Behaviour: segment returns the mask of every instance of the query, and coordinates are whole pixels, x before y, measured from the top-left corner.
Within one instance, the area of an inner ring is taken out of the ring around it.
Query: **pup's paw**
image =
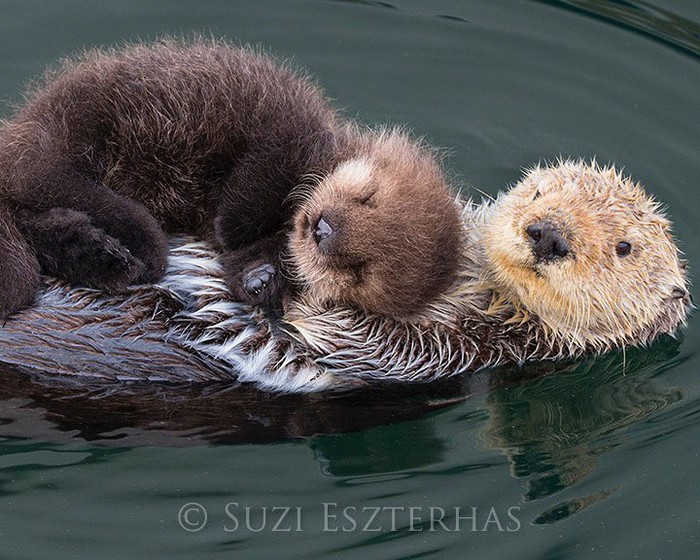
[[[131,284],[137,283],[144,273],[145,267],[144,263],[133,255],[129,250],[116,239],[108,235],[101,230],[95,228],[66,248],[66,259],[65,266],[71,266],[72,270],[69,274],[75,277],[72,282],[109,291],[115,291],[120,290]]]
[[[25,225],[43,272],[77,285],[92,287],[112,291],[119,290],[135,282],[144,273],[144,263],[136,257],[119,241],[94,225],[87,214],[69,209],[55,208],[33,217]]]
[[[230,284],[235,294],[240,300],[253,305],[260,305],[276,298],[279,289],[278,274],[276,269],[271,263],[264,263],[244,271],[240,274],[233,278]]]
[[[271,264],[265,263],[245,273],[242,279],[243,285],[243,289],[252,297],[257,297],[268,288],[275,278],[276,270]]]

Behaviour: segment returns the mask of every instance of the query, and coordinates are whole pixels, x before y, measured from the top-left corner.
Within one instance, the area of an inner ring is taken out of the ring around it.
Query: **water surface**
[[[215,387],[169,395],[157,389],[133,397],[80,390],[70,397],[7,372],[0,396],[0,487],[3,497],[0,543],[3,558],[412,558],[566,559],[593,558],[694,558],[700,545],[700,460],[697,445],[700,422],[700,319],[694,315],[681,341],[665,339],[647,350],[632,350],[578,363],[488,373],[416,395],[388,392],[342,400],[264,396],[242,388],[232,396]],[[667,205],[690,264],[700,263],[698,170],[700,106],[700,5],[682,1],[384,1],[136,2],[25,2],[6,0],[0,4],[0,99],[17,101],[24,86],[57,59],[84,48],[162,35],[203,32],[261,45],[310,69],[347,114],[370,123],[405,123],[451,153],[447,163],[459,182],[492,194],[519,178],[521,167],[562,155],[617,162]],[[205,526],[195,531],[204,518],[201,510],[182,508],[193,501],[208,511]]]

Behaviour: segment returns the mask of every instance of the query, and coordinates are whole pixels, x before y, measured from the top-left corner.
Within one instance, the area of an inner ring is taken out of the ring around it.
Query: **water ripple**
[[[650,38],[671,48],[695,58],[700,58],[700,25],[666,10],[657,7],[648,2],[611,0],[603,2],[596,0],[533,0],[536,2],[561,8],[596,19]]]

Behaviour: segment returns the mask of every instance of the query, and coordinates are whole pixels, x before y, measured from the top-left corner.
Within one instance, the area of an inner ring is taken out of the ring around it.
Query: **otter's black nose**
[[[526,232],[532,243],[532,249],[538,262],[541,261],[547,262],[557,260],[566,257],[570,251],[569,245],[556,226],[550,222],[544,221],[533,223],[526,228]]]
[[[314,228],[313,237],[317,244],[320,244],[324,240],[328,238],[333,235],[334,231],[327,221],[321,216],[316,224]]]

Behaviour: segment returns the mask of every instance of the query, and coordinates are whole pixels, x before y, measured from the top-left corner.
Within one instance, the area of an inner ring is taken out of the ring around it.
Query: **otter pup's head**
[[[357,148],[330,173],[312,188],[297,213],[290,243],[291,261],[307,287],[307,296],[317,301],[352,305],[368,311],[400,318],[417,317],[428,303],[453,281],[459,262],[462,229],[460,210],[448,187],[441,168],[432,150],[397,131],[365,133],[357,139]]]
[[[488,266],[496,281],[514,301],[536,315],[551,332],[563,334],[572,344],[602,348],[627,343],[643,343],[662,331],[670,333],[685,319],[690,303],[686,273],[670,230],[670,224],[657,203],[637,185],[611,167],[605,168],[582,162],[562,162],[556,166],[531,170],[515,187],[496,201],[493,214],[485,232],[485,248]]]

